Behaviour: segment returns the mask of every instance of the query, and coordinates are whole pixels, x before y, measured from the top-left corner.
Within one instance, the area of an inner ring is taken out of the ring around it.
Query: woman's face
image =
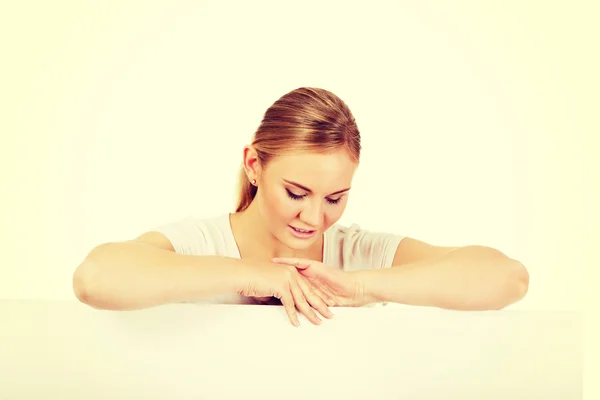
[[[271,160],[266,169],[260,170],[257,180],[258,190],[256,198],[258,211],[266,223],[269,230],[277,239],[290,248],[299,249],[306,249],[320,239],[321,234],[340,219],[347,204],[348,193],[357,165],[348,156],[344,149],[326,154],[312,153],[300,153],[281,156]],[[301,232],[294,229],[304,230],[309,232]]]

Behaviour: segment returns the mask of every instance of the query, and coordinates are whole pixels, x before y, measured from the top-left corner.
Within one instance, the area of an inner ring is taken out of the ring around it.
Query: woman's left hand
[[[311,283],[312,289],[328,306],[362,306],[368,303],[362,283],[357,278],[356,274],[352,272],[347,272],[327,266],[320,262],[313,260],[297,258],[273,258],[272,262],[295,266],[300,274],[306,278]]]

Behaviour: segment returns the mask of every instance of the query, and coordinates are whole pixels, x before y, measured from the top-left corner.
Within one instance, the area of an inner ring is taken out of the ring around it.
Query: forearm
[[[493,249],[481,246],[467,246],[430,261],[413,263],[382,270],[361,270],[359,278],[363,285],[365,293],[370,302],[392,302],[412,305],[437,307],[446,309],[465,310],[481,310],[500,309],[521,299],[526,294],[528,283],[528,275],[526,269],[518,262]]]
[[[236,274],[239,260],[216,256],[193,256],[179,254],[141,243],[124,242],[101,245],[92,251],[75,272],[73,278],[74,291],[79,300],[96,308],[118,310],[126,310],[139,309],[164,304],[198,299],[219,294],[233,293],[237,291],[239,284]]]

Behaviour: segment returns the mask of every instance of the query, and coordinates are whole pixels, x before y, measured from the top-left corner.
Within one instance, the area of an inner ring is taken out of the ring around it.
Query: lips
[[[300,233],[306,233],[306,234],[314,232],[315,230],[300,229],[296,227],[290,225],[291,228],[292,226],[292,228]]]

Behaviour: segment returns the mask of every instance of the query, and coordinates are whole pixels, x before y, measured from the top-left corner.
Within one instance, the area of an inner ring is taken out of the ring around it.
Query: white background
[[[495,247],[524,263],[532,277],[528,296],[512,308],[543,310],[583,310],[588,303],[584,292],[594,290],[592,247],[598,213],[596,148],[597,80],[597,32],[591,32],[595,14],[586,3],[484,2],[369,2],[369,6],[345,2],[162,2],[21,2],[2,6],[0,29],[2,47],[1,102],[3,188],[0,298],[72,299],[71,275],[90,248],[104,241],[128,239],[165,222],[191,215],[210,216],[232,210],[243,145],[249,142],[265,110],[283,94],[300,86],[324,87],[341,97],[353,111],[362,134],[364,148],[350,203],[341,223],[357,222],[366,229],[392,231],[441,245],[481,244]]]

